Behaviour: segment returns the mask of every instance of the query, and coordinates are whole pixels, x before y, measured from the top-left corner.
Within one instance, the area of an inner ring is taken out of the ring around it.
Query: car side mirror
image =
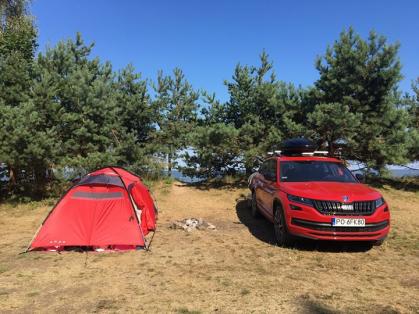
[[[364,176],[363,174],[357,173],[356,172],[355,177],[356,177],[358,181],[363,182],[364,182],[365,177]]]
[[[71,183],[76,184],[82,179],[80,178],[73,178],[71,181]]]
[[[268,179],[266,180],[274,182],[276,181],[276,177],[275,175],[267,174],[263,176],[266,178],[264,179]]]

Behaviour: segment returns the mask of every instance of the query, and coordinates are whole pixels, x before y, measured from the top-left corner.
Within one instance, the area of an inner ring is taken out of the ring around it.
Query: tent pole
[[[153,192],[147,187],[148,192],[149,192],[152,197],[154,205],[156,220],[158,219],[159,208],[158,207],[157,200]],[[157,230],[157,226],[156,224],[154,231],[153,229],[153,234],[147,247],[147,251],[150,251],[150,247],[155,234]]]
[[[44,223],[40,224],[36,232],[30,241],[25,251],[20,253],[21,254],[26,253],[28,252],[31,245],[33,241],[38,234],[40,230],[43,225],[43,224]]]
[[[135,206],[134,206],[132,198],[128,189],[119,173],[112,167],[108,167],[117,174],[121,181],[129,197],[130,202],[132,207],[133,213],[137,221],[137,223],[140,229],[141,234],[143,239],[145,249],[147,247],[146,240],[143,232],[142,227],[135,211]]]

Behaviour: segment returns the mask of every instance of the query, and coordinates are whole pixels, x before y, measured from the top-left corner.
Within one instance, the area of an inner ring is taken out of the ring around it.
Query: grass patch
[[[6,201],[0,205],[0,212],[6,213],[8,217],[15,217],[19,218],[24,216],[28,213],[37,210],[42,207],[46,207],[51,208],[55,204],[57,199],[53,198],[50,198],[39,201],[30,201],[20,202],[9,200]]]
[[[164,185],[168,185],[171,186],[176,180],[172,177],[165,177],[162,181]]]
[[[166,176],[160,176],[158,177],[141,177],[142,180],[145,185],[152,189],[160,188],[166,186],[171,186],[176,180],[175,178]]]
[[[387,242],[383,243],[393,248],[403,248],[411,250],[418,250],[419,248],[419,240],[417,235],[415,234],[401,234],[397,228],[395,228],[389,235],[387,241]]]

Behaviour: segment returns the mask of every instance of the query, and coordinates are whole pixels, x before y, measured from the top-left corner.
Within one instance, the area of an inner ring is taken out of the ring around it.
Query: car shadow
[[[240,222],[247,227],[250,233],[259,240],[274,246],[275,244],[275,240],[272,223],[263,218],[253,218],[251,214],[250,205],[250,200],[242,198],[237,200],[236,205],[236,213]],[[371,249],[372,245],[367,242],[341,241],[328,241],[314,240],[302,238],[297,238],[290,248],[296,249],[302,251],[314,251],[338,253],[349,252],[365,252]]]
[[[240,222],[247,227],[249,231],[253,236],[262,241],[271,245],[275,245],[275,239],[272,224],[262,217],[258,218],[253,218],[251,214],[250,205],[250,199],[241,199],[237,200],[236,207],[236,212]]]

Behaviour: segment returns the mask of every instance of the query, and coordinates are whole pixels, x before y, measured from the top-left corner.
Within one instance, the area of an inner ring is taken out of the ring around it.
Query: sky
[[[332,45],[342,31],[351,26],[365,39],[371,29],[387,37],[390,44],[398,41],[401,45],[399,54],[404,78],[400,85],[402,91],[409,92],[413,80],[419,77],[419,1],[358,0],[344,1],[331,0],[305,1],[274,1],[256,0],[252,1],[188,0],[167,1],[67,0],[32,0],[30,10],[35,19],[39,34],[39,52],[45,51],[46,47],[52,47],[59,41],[75,37],[76,32],[80,32],[86,43],[96,43],[92,54],[104,61],[111,61],[115,70],[121,69],[131,62],[144,78],[155,79],[159,69],[169,74],[175,67],[180,67],[191,84],[197,89],[202,89],[215,94],[222,101],[229,100],[224,81],[231,79],[236,63],[258,65],[260,53],[265,49],[273,62],[278,79],[304,86],[311,86],[318,77],[314,64],[316,56],[323,55],[328,45]]]

